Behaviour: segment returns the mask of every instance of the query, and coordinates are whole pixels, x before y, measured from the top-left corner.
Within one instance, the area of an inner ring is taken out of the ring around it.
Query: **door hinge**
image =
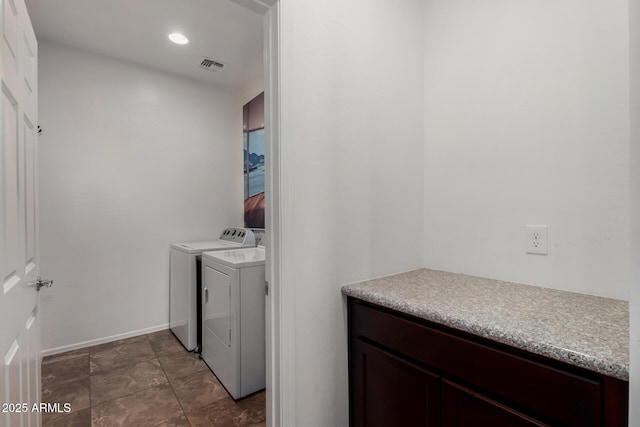
[[[268,282],[265,282],[265,295],[269,295],[269,286]]]
[[[231,329],[229,329],[229,342],[231,342]]]

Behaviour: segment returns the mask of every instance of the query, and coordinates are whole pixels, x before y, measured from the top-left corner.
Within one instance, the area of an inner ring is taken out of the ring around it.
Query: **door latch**
[[[28,285],[30,286],[34,286],[36,287],[36,291],[41,291],[39,290],[43,287],[51,287],[53,284],[53,280],[49,279],[43,279],[39,276],[37,276],[36,280],[29,283]]]

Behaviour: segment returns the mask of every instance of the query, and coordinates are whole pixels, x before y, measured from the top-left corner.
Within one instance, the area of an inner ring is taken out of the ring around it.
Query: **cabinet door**
[[[546,425],[484,396],[449,381],[443,380],[442,394],[443,404],[442,418],[444,427],[466,427],[489,426],[514,427],[546,426]]]
[[[351,364],[352,375],[351,393],[352,416],[351,425],[358,427],[389,427],[438,426],[440,421],[440,378],[433,374],[405,360],[358,339],[352,345]]]

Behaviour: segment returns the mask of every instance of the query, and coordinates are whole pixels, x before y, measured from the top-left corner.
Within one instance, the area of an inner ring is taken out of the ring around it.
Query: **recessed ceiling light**
[[[177,44],[183,45],[188,43],[189,41],[187,37],[180,33],[171,33],[168,37],[171,41]]]

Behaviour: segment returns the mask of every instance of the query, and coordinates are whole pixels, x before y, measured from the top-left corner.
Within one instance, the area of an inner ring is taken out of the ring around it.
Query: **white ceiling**
[[[25,0],[38,39],[49,40],[141,64],[197,80],[242,90],[255,87],[263,79],[262,42],[262,16],[228,0]],[[224,69],[218,73],[198,68],[203,55],[225,64]],[[189,38],[189,44],[181,46],[170,42],[167,37],[171,32],[181,32]]]

